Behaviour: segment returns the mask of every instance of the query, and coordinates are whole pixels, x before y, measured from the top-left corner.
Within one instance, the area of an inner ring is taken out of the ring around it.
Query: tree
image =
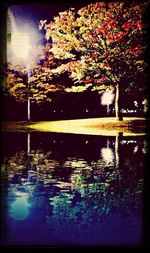
[[[39,29],[45,29],[45,36],[48,42],[50,42],[52,46],[51,51],[57,59],[63,59],[64,61],[60,66],[52,70],[53,74],[58,75],[67,71],[74,82],[72,89],[66,90],[76,92],[91,89],[92,91],[97,90],[99,93],[107,88],[115,90],[115,109],[116,117],[119,121],[122,119],[120,111],[120,93],[130,89],[130,87],[135,89],[135,84],[139,74],[140,73],[144,72],[144,55],[145,43],[143,35],[145,28],[143,21],[144,12],[146,8],[147,4],[143,2],[139,3],[119,2],[95,2],[97,3],[87,5],[79,10],[78,11],[73,8],[58,14],[53,21],[49,22],[45,20],[40,21]]]
[[[55,59],[53,53],[49,52],[49,44],[47,44],[45,48],[40,53],[39,58],[39,62],[34,61],[27,67],[22,65],[18,63],[11,63],[9,62],[7,67],[6,90],[8,94],[15,97],[16,101],[23,102],[25,102],[29,100],[33,103],[41,103],[47,101],[51,102],[51,93],[61,91],[65,90],[64,89],[63,85],[58,78],[54,77],[50,70],[50,69],[55,67],[59,65],[59,60]],[[30,113],[28,115],[28,120],[30,119],[29,115]]]
[[[67,152],[63,153],[64,148],[61,148],[60,154],[60,139],[58,146],[50,146],[46,149],[33,148],[29,157],[24,150],[15,153],[14,155],[9,155],[3,164],[3,170],[7,170],[9,183],[21,186],[16,189],[24,189],[26,193],[29,185],[31,185],[30,192],[33,197],[33,206],[42,206],[49,198],[49,206],[52,208],[50,213],[48,208],[47,219],[53,228],[55,232],[60,233],[61,226],[67,230],[73,224],[79,224],[78,229],[78,233],[82,225],[91,231],[90,223],[93,228],[97,225],[101,225],[103,220],[107,219],[111,213],[116,214],[116,217],[120,217],[120,213],[127,214],[127,217],[135,217],[135,210],[141,217],[142,203],[143,177],[143,155],[140,148],[141,142],[141,137],[135,144],[129,139],[121,139],[125,142],[120,141],[116,135],[115,146],[112,151],[117,148],[118,158],[109,159],[108,147],[108,142],[103,145],[100,138],[97,144],[94,140],[92,146],[99,150],[100,145],[103,156],[99,154],[89,163],[88,156],[84,159],[82,154],[84,147],[80,145],[80,149],[75,148],[70,155],[70,147],[74,146],[76,139],[64,140],[63,147],[67,147]],[[133,155],[129,157],[127,153],[123,156],[120,155],[127,147]],[[41,186],[46,195],[40,194]],[[97,230],[94,229],[95,233],[97,234]],[[117,162],[119,157],[120,163]],[[42,200],[44,195],[45,201]],[[14,197],[13,201],[17,201]],[[138,150],[135,153],[135,148]],[[130,174],[129,178],[126,176]],[[11,188],[10,191],[15,189]],[[36,197],[34,193],[36,191]],[[49,197],[47,198],[47,193]]]

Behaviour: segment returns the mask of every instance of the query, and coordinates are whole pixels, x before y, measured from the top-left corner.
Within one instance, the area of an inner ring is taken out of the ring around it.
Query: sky
[[[43,19],[43,20],[47,19],[48,21],[52,20],[54,16],[57,16],[60,11],[64,11],[72,7],[79,9],[89,3],[94,2],[93,0],[89,1],[85,0],[81,1],[59,1],[55,0],[57,1],[49,1],[49,3],[46,2],[42,3],[35,3],[23,3],[14,5],[10,5],[10,9],[16,24],[19,29],[25,31],[29,28],[30,26],[32,30],[34,30],[40,34],[41,34],[41,38],[44,43],[44,31],[39,31],[38,27],[39,25],[39,21]]]
[[[64,11],[72,7],[74,7],[78,9],[81,7],[85,6],[88,3],[93,2],[95,1],[66,1],[68,2],[60,1],[61,2],[55,1],[49,1],[49,3],[33,3],[25,4],[11,5],[11,10],[12,10],[15,17],[17,18],[21,18],[26,21],[26,19],[27,19],[32,22],[34,21],[34,23],[38,26],[40,18],[41,19],[44,19],[51,20],[55,15],[56,17],[59,11]]]
[[[46,42],[45,35],[45,31],[43,30],[39,30],[39,24],[40,20],[44,20],[46,19],[49,21],[53,20],[53,17],[58,15],[58,13],[66,10],[72,7],[79,9],[82,7],[86,6],[87,4],[92,2],[92,0],[90,1],[85,0],[81,1],[59,1],[55,0],[55,1],[44,2],[27,3],[23,2],[20,4],[12,4],[8,7],[11,13],[11,25],[9,30],[10,30],[11,37],[12,39],[12,34],[17,31],[28,35],[30,45],[34,46],[43,44]],[[14,50],[12,50],[12,45],[11,45],[8,40],[7,49],[7,61],[11,61],[15,59]],[[18,42],[15,42],[15,51],[16,51],[20,44],[21,43],[16,44]],[[20,51],[22,51],[22,47],[21,46]],[[35,51],[33,48],[32,52]]]

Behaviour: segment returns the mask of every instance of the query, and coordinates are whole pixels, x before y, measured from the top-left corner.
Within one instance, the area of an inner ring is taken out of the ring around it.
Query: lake
[[[2,137],[1,194],[1,208],[2,212],[1,235],[1,244],[9,246],[12,245],[30,245],[53,246],[76,245],[125,246],[138,246],[142,244],[143,240],[143,221],[144,203],[143,198],[144,182],[145,159],[147,152],[147,145],[146,136],[124,136],[121,134],[114,136],[102,136],[54,133],[32,132],[27,134],[26,132],[3,132]]]

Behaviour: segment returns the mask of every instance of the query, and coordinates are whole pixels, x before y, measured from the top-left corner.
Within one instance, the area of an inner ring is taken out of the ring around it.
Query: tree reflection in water
[[[143,186],[144,158],[146,146],[144,137],[124,137],[120,134],[115,137],[100,137],[78,136],[65,138],[67,135],[57,136],[50,135],[49,144],[44,146],[44,140],[41,145],[37,145],[33,134],[33,146],[31,141],[30,153],[25,150],[19,151],[5,159],[5,166],[7,167],[8,179],[8,194],[7,198],[8,208],[6,223],[9,221],[9,232],[5,239],[7,244],[47,244],[51,245],[60,244],[84,244],[89,245],[96,244],[100,245],[123,244],[131,244],[140,243],[142,230]],[[21,236],[20,231],[20,224],[18,222],[14,230],[13,223],[13,222],[25,221],[25,226]],[[35,233],[34,227],[38,230]]]

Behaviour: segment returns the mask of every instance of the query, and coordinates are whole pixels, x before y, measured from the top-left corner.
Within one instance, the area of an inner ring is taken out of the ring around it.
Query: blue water
[[[26,133],[5,133],[3,139],[5,142],[5,148],[3,152],[3,164],[2,183],[3,190],[1,194],[3,227],[3,231],[1,241],[1,245],[52,245],[56,246],[65,245],[84,245],[117,246],[121,245],[128,246],[140,245],[142,240],[143,222],[143,193],[144,171],[144,160],[146,153],[146,142],[145,137],[141,136],[127,137],[120,137],[118,142],[116,137],[57,134],[39,133],[30,133],[30,143],[26,144],[28,139]]]

